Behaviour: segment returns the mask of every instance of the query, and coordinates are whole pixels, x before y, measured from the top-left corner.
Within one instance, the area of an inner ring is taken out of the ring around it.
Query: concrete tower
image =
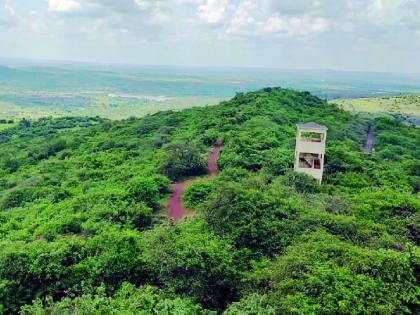
[[[325,148],[326,142],[327,127],[310,121],[309,123],[297,124],[297,130],[295,156],[294,169],[297,172],[304,173],[313,177],[316,179],[317,183],[321,184],[322,180],[324,165]]]

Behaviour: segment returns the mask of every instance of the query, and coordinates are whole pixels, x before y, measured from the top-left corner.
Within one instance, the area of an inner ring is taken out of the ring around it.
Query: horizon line
[[[379,74],[420,75],[420,72],[397,72],[374,70],[347,69],[327,68],[287,68],[276,66],[249,66],[227,65],[196,65],[174,64],[151,64],[131,63],[127,63],[111,61],[91,61],[83,60],[61,59],[28,58],[0,56],[0,65],[6,66],[10,66],[10,64],[4,64],[3,61],[7,61],[17,63],[31,63],[41,65],[50,65],[55,63],[64,65],[66,63],[70,65],[73,64],[105,66],[122,66],[151,67],[149,68],[156,67],[179,68],[202,69],[212,69],[216,70],[227,69],[238,69],[249,70],[256,69],[254,70],[262,69],[266,70],[289,71],[324,71],[337,72],[360,73]]]

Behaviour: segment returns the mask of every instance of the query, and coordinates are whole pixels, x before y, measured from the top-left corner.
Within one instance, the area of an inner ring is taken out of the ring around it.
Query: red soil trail
[[[214,176],[216,175],[218,171],[217,164],[217,159],[219,155],[222,148],[222,143],[219,139],[216,143],[215,147],[210,153],[208,156],[208,176]]]
[[[195,179],[190,179],[179,183],[175,183],[171,185],[173,191],[173,195],[169,200],[167,205],[168,211],[168,216],[171,221],[179,221],[185,216],[186,210],[182,203],[182,198],[184,190],[187,186],[195,181]],[[219,155],[222,148],[222,141],[218,140],[213,150],[209,153],[208,158],[208,177],[214,176],[218,173],[217,163],[217,159]]]
[[[178,221],[183,218],[184,215],[186,210],[182,204],[182,197],[184,189],[191,183],[195,180],[188,180],[180,183],[175,183],[171,185],[172,191],[173,189],[173,194],[171,198],[169,199],[167,207],[168,207],[168,216],[170,220]]]

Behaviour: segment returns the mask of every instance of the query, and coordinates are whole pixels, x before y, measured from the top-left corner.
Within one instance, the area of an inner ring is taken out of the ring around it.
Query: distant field
[[[123,119],[132,116],[138,117],[164,110],[179,110],[195,106],[213,105],[233,97],[236,92],[246,92],[268,87],[280,86],[309,92],[324,99],[350,99],[364,97],[376,97],[371,99],[349,100],[337,101],[343,108],[356,111],[377,112],[399,112],[413,114],[410,108],[414,105],[405,106],[405,99],[399,104],[399,98],[395,99],[396,105],[387,98],[375,98],[378,96],[420,93],[420,74],[389,74],[348,72],[325,70],[298,70],[231,68],[152,67],[112,65],[83,65],[71,64],[25,64],[9,66],[0,66],[0,119],[15,119],[26,118],[35,119],[47,116],[99,116],[112,119]],[[416,107],[414,113],[419,113]]]
[[[136,96],[123,97],[105,94],[96,94],[48,93],[28,95],[16,93],[12,95],[0,94],[0,118],[7,119],[16,119],[27,118],[36,119],[47,116],[98,116],[113,119],[123,119],[132,116],[140,117],[160,111],[173,110],[179,110],[195,106],[200,106],[213,105],[220,102],[223,98],[211,97],[202,97],[188,96],[161,98],[135,97]]]
[[[16,123],[8,124],[6,124],[0,123],[0,131],[9,128],[16,126]]]
[[[376,114],[384,113],[407,116],[415,118],[420,118],[420,95],[406,95],[404,96],[384,97],[362,98],[351,99],[333,100],[329,102],[336,104],[345,110],[353,112],[377,113]]]

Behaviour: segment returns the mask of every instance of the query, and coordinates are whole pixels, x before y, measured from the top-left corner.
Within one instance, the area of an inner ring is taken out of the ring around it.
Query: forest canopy
[[[162,112],[144,117],[115,121],[99,118],[46,118],[31,122],[25,121],[0,132],[0,314],[113,314],[124,313],[187,314],[413,314],[420,312],[419,272],[420,268],[420,197],[419,129],[388,118],[367,119],[352,115],[308,93],[279,88],[268,88],[255,92],[239,93],[232,99],[211,107]],[[292,171],[296,123],[315,121],[328,127],[324,182],[317,186],[312,179]],[[171,193],[170,182],[206,173],[206,157],[218,138],[224,144],[218,161],[219,175],[198,180],[186,189],[183,202],[190,210],[183,222],[172,224],[166,219],[166,203]],[[375,149],[371,154],[363,153],[362,146],[369,128],[376,130]]]

